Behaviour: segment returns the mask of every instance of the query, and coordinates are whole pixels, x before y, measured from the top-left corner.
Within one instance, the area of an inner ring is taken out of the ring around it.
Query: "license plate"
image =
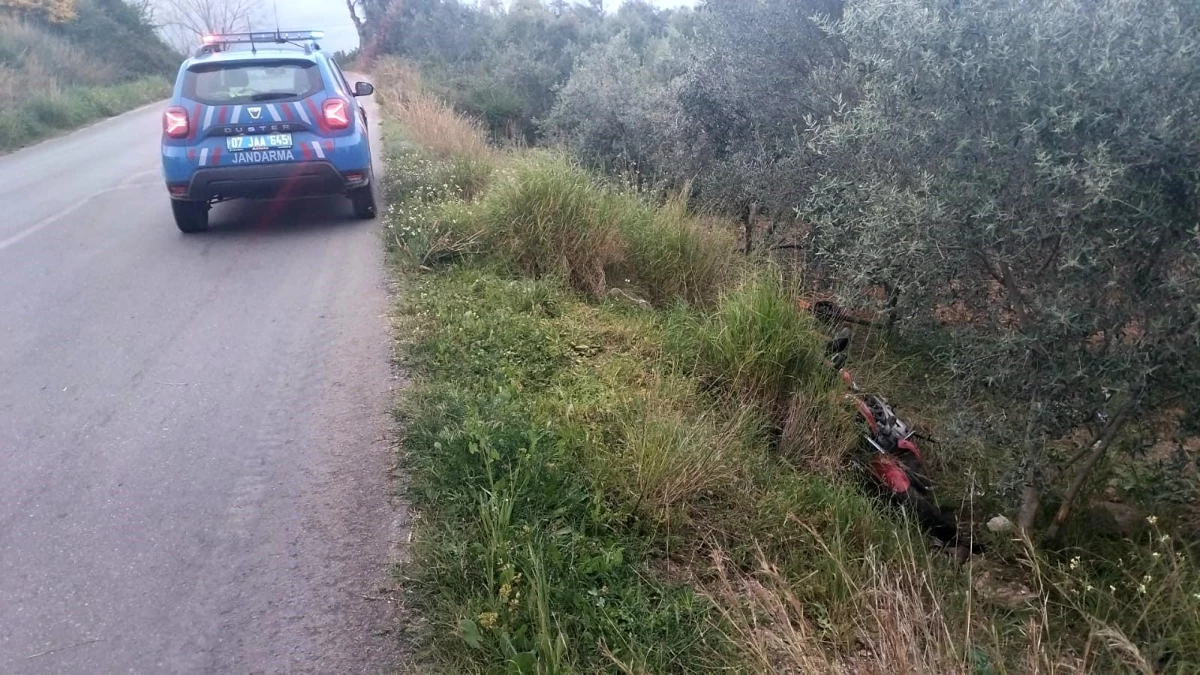
[[[229,151],[288,149],[293,146],[292,134],[280,134],[241,136],[232,136],[227,138],[227,147]]]

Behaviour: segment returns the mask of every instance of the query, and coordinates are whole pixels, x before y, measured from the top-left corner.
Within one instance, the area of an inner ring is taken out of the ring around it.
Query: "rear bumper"
[[[363,170],[342,174],[331,162],[293,162],[285,163],[204,168],[196,171],[186,185],[186,191],[182,190],[184,184],[168,184],[172,198],[196,201],[222,200],[240,198],[263,199],[286,199],[346,194],[350,190],[367,184],[369,171]],[[361,177],[358,181],[347,177]]]

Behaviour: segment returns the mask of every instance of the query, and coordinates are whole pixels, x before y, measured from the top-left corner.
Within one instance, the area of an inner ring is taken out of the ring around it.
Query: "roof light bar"
[[[202,40],[205,45],[221,44],[260,43],[282,43],[312,40],[319,40],[324,38],[324,31],[306,30],[308,31],[270,31],[241,33],[207,34],[202,36]]]

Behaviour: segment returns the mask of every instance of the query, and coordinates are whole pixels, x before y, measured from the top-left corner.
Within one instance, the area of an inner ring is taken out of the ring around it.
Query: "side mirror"
[[[354,96],[359,97],[372,95],[374,92],[374,88],[372,84],[360,81],[355,83],[354,90]]]

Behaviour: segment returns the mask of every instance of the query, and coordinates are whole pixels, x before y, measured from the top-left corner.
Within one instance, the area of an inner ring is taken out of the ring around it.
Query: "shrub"
[[[542,127],[552,139],[568,148],[574,157],[589,166],[608,172],[629,170],[653,173],[656,145],[662,138],[661,130],[667,121],[663,108],[673,104],[629,44],[626,36],[621,35],[608,42],[595,45],[581,56],[572,77],[559,93],[556,104]]]
[[[456,104],[466,112],[483,120],[495,138],[516,138],[524,121],[526,101],[517,93],[490,78],[484,78],[470,85],[464,93],[457,95]],[[455,89],[451,94],[457,94]]]
[[[695,342],[698,371],[713,384],[736,396],[763,402],[774,408],[783,406],[798,385],[833,381],[824,363],[818,334],[808,316],[804,315],[778,282],[760,274],[751,277],[737,288],[723,296],[714,311],[697,325]]]
[[[854,106],[806,132],[817,166],[800,210],[822,234],[813,242],[846,291],[846,300],[883,311],[898,335],[919,344],[941,344],[933,354],[955,375],[952,385],[962,399],[998,401],[997,409],[972,416],[967,430],[1013,451],[1004,461],[1011,496],[1021,495],[1019,526],[1032,532],[1044,498],[1059,505],[1044,533],[1053,540],[1092,480],[1091,474],[1113,447],[1122,447],[1128,423],[1179,403],[1196,420],[1197,379],[1183,374],[1200,359],[1200,252],[1196,232],[1200,145],[1200,89],[1181,83],[1196,72],[1197,26],[1173,0],[1024,0],[1000,4],[984,0],[862,0],[848,4],[842,21],[827,27],[843,44],[859,96]],[[1069,462],[1044,451],[1048,445],[1090,425],[1089,451]],[[950,321],[939,312],[957,305],[962,318]],[[876,300],[860,290],[867,287],[886,289]]]

